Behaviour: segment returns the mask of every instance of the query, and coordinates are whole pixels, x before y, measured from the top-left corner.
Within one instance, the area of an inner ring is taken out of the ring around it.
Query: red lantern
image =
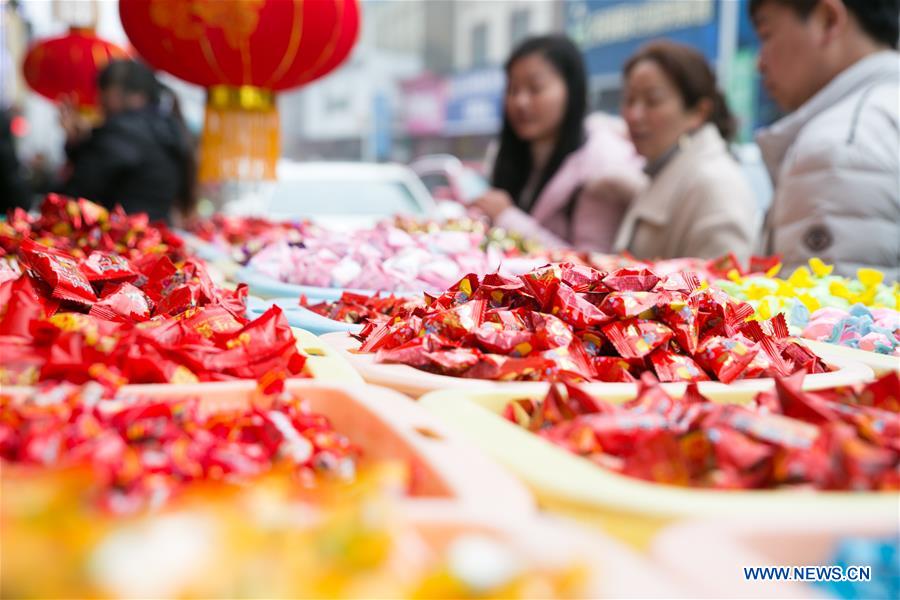
[[[97,86],[97,75],[108,62],[115,59],[127,58],[127,52],[118,46],[95,36],[92,30],[72,28],[67,35],[41,41],[31,47],[24,59],[23,68],[25,80],[34,91],[55,102],[64,96],[70,96],[75,104],[84,111],[96,108],[98,103]]]
[[[278,154],[278,126],[273,93],[306,84],[332,71],[347,58],[356,40],[360,23],[359,0],[120,0],[120,17],[132,44],[149,63],[182,79],[208,88],[207,118],[201,148],[201,181],[273,178]]]

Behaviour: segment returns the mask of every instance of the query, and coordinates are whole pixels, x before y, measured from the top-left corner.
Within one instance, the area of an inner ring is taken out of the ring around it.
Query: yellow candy
[[[804,294],[797,297],[806,307],[810,312],[814,312],[821,308],[821,304],[819,300],[809,294]]]
[[[756,284],[751,284],[746,288],[745,292],[748,300],[760,300],[766,297],[770,294],[770,290],[763,286]]]
[[[727,278],[738,285],[742,284],[743,280],[739,273],[736,269],[730,269],[727,273]]]
[[[778,287],[774,295],[781,297],[792,297],[796,296],[796,292],[793,285],[783,280],[778,280]]]
[[[809,263],[810,267],[815,275],[820,278],[830,275],[834,271],[834,266],[825,264],[821,259],[815,257],[811,259],[810,258]]]
[[[853,295],[845,283],[841,281],[833,281],[829,286],[829,292],[834,296],[849,300],[850,300]]]
[[[877,291],[877,287],[870,287],[864,292],[855,296],[854,302],[863,304],[867,306],[873,304]]]
[[[782,267],[782,263],[778,263],[765,272],[766,277],[773,278],[781,271]]]
[[[814,284],[811,273],[804,265],[795,269],[795,270],[788,279],[788,282],[795,287],[812,287]]]
[[[878,270],[866,268],[862,268],[857,271],[857,277],[862,284],[867,288],[876,286],[882,283],[884,279],[884,274]]]
[[[759,305],[756,311],[756,315],[755,316],[762,320],[766,320],[771,318],[772,313],[769,302],[763,301]]]

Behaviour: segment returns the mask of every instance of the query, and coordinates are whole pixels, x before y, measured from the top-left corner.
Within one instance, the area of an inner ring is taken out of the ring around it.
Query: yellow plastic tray
[[[360,383],[364,381],[360,375],[341,353],[319,337],[305,330],[297,328],[291,328],[298,342],[298,348],[308,356],[305,369],[309,375],[318,380],[346,383]]]
[[[806,345],[817,353],[825,353],[846,358],[846,360],[856,362],[871,368],[876,376],[881,376],[893,372],[900,373],[900,357],[881,354],[819,341],[803,340]]]
[[[640,548],[645,548],[661,527],[682,518],[715,516],[741,518],[751,515],[783,516],[801,518],[844,516],[848,511],[897,518],[898,495],[894,493],[819,492],[790,490],[760,491],[713,491],[655,484],[611,472],[566,451],[504,419],[499,414],[509,401],[524,397],[521,393],[506,391],[465,392],[453,390],[428,394],[419,400],[422,404],[514,472],[529,485],[545,508],[600,525],[610,533]],[[712,396],[713,401],[732,402],[733,398]]]
[[[479,380],[433,374],[406,365],[377,363],[374,354],[358,354],[359,342],[347,333],[339,332],[322,335],[321,339],[339,351],[367,382],[391,388],[416,398],[431,392],[445,390],[457,390],[461,392],[487,390],[508,391],[521,395],[545,393],[549,385],[541,382],[499,382],[491,380]],[[849,358],[829,344],[816,351],[826,362],[839,369],[832,372],[807,376],[804,380],[804,389],[812,390],[847,385],[870,380],[874,377],[872,369]],[[774,379],[747,379],[728,384],[717,382],[700,382],[699,387],[704,394],[741,401],[749,401],[757,393],[774,387]],[[591,383],[584,386],[594,394],[613,400],[624,400],[635,396],[637,383]],[[686,388],[685,383],[667,383],[662,385],[672,396],[681,396]]]

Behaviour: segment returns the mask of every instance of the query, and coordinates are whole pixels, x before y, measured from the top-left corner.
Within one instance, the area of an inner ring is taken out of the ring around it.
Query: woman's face
[[[551,140],[556,138],[566,112],[568,93],[565,81],[552,65],[537,52],[525,56],[514,62],[509,71],[505,102],[505,112],[516,135],[527,142]]]
[[[627,76],[625,83],[622,110],[622,115],[628,126],[631,137],[637,151],[649,161],[657,160],[676,144],[681,136],[699,127],[705,120],[698,109],[689,110],[685,108],[683,100],[678,90],[656,63],[650,60],[642,60],[635,65]]]

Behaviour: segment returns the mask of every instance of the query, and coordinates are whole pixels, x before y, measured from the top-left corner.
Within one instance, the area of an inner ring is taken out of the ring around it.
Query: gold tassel
[[[280,151],[279,136],[279,120],[274,94],[270,91],[252,86],[213,86],[208,90],[204,129],[201,137],[199,177],[201,183],[228,181],[247,181],[275,179],[275,169]]]

